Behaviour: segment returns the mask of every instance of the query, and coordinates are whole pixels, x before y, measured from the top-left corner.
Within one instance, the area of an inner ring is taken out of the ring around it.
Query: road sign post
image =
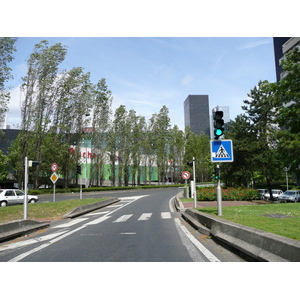
[[[220,173],[220,162],[233,162],[233,151],[232,140],[211,140],[211,145],[210,143],[211,151],[211,161],[218,164],[216,166],[218,173],[219,175]],[[222,216],[222,193],[220,181],[220,177],[218,174],[217,182],[217,198],[218,212],[218,216]]]
[[[53,189],[54,187],[53,192],[53,202],[55,202],[56,185],[56,181],[57,181],[59,177],[58,176],[55,171],[51,176],[50,178],[53,183]]]
[[[24,189],[24,201],[23,205],[24,211],[24,217],[23,215],[24,220],[27,220],[28,216],[28,184],[28,157],[25,157],[25,166]]]
[[[182,171],[182,177],[185,181],[186,196],[188,199],[189,195],[188,190],[187,181],[190,177],[190,173],[188,171],[184,171],[183,173]]]

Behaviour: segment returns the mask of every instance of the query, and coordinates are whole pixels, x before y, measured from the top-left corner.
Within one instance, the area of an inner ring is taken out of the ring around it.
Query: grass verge
[[[28,205],[28,219],[33,220],[39,221],[44,220],[59,220],[65,214],[74,208],[88,204],[98,202],[104,200],[108,198],[99,198],[97,199],[92,198],[88,199],[82,199],[68,200],[56,202],[43,203],[31,204]],[[23,205],[13,205],[15,206],[0,207],[0,224],[16,220],[20,220],[24,218],[24,209]]]
[[[222,214],[221,218],[240,224],[244,225],[290,238],[300,241],[300,203],[284,203],[282,204],[275,204],[240,206],[222,207]],[[208,207],[206,208],[196,208],[200,211],[208,214],[217,215],[217,207]],[[282,215],[287,217],[285,218],[276,218],[264,215]]]

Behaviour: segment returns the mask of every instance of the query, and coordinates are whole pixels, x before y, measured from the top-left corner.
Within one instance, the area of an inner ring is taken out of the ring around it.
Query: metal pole
[[[24,197],[24,204],[23,202],[24,210],[24,220],[27,220],[28,216],[28,184],[28,157],[25,157],[25,166],[24,189],[25,194]]]
[[[217,189],[217,200],[218,212],[218,216],[222,216],[222,193],[220,183],[220,176],[218,176]],[[220,173],[220,166],[221,165],[217,164],[218,174]]]
[[[194,189],[193,194],[194,192],[194,208],[198,207],[197,206],[197,201],[196,188],[196,184],[195,169],[195,159],[193,156],[193,175],[194,185]]]
[[[56,183],[54,183],[54,187],[53,198],[53,202],[55,202],[55,195],[56,187]]]

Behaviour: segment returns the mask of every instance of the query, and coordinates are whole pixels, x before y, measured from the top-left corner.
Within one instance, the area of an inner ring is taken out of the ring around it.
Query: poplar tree
[[[22,128],[20,141],[21,145],[21,149],[19,161],[21,165],[26,155],[30,159],[39,161],[40,165],[35,170],[35,179],[34,186],[38,187],[39,173],[43,165],[43,143],[49,131],[51,123],[51,117],[53,113],[58,95],[58,86],[57,82],[58,68],[59,64],[64,60],[66,53],[66,48],[60,42],[52,46],[48,46],[48,41],[45,40],[35,45],[34,51],[28,60],[28,69],[27,74],[23,79],[22,90],[26,98],[22,101],[21,114],[22,122],[21,127]]]
[[[106,157],[107,141],[107,137],[109,126],[111,114],[111,107],[113,98],[111,92],[108,88],[105,78],[103,78],[93,87],[92,125],[92,137],[91,135],[92,143],[92,151],[93,155],[91,161],[91,178],[95,186],[102,186],[105,174],[105,164],[108,160]]]
[[[13,52],[16,51],[15,44],[17,40],[17,38],[6,37],[2,37],[1,39],[0,37],[0,123],[4,121],[5,114],[8,109],[8,105],[10,98],[10,93],[9,88],[5,84],[12,76],[11,71],[13,70],[9,67],[9,63],[13,60]]]

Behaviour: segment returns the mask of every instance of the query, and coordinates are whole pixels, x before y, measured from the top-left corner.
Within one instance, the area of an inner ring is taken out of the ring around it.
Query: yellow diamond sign
[[[54,184],[55,184],[59,177],[58,176],[55,172],[51,175],[51,177],[50,178],[53,183]]]

